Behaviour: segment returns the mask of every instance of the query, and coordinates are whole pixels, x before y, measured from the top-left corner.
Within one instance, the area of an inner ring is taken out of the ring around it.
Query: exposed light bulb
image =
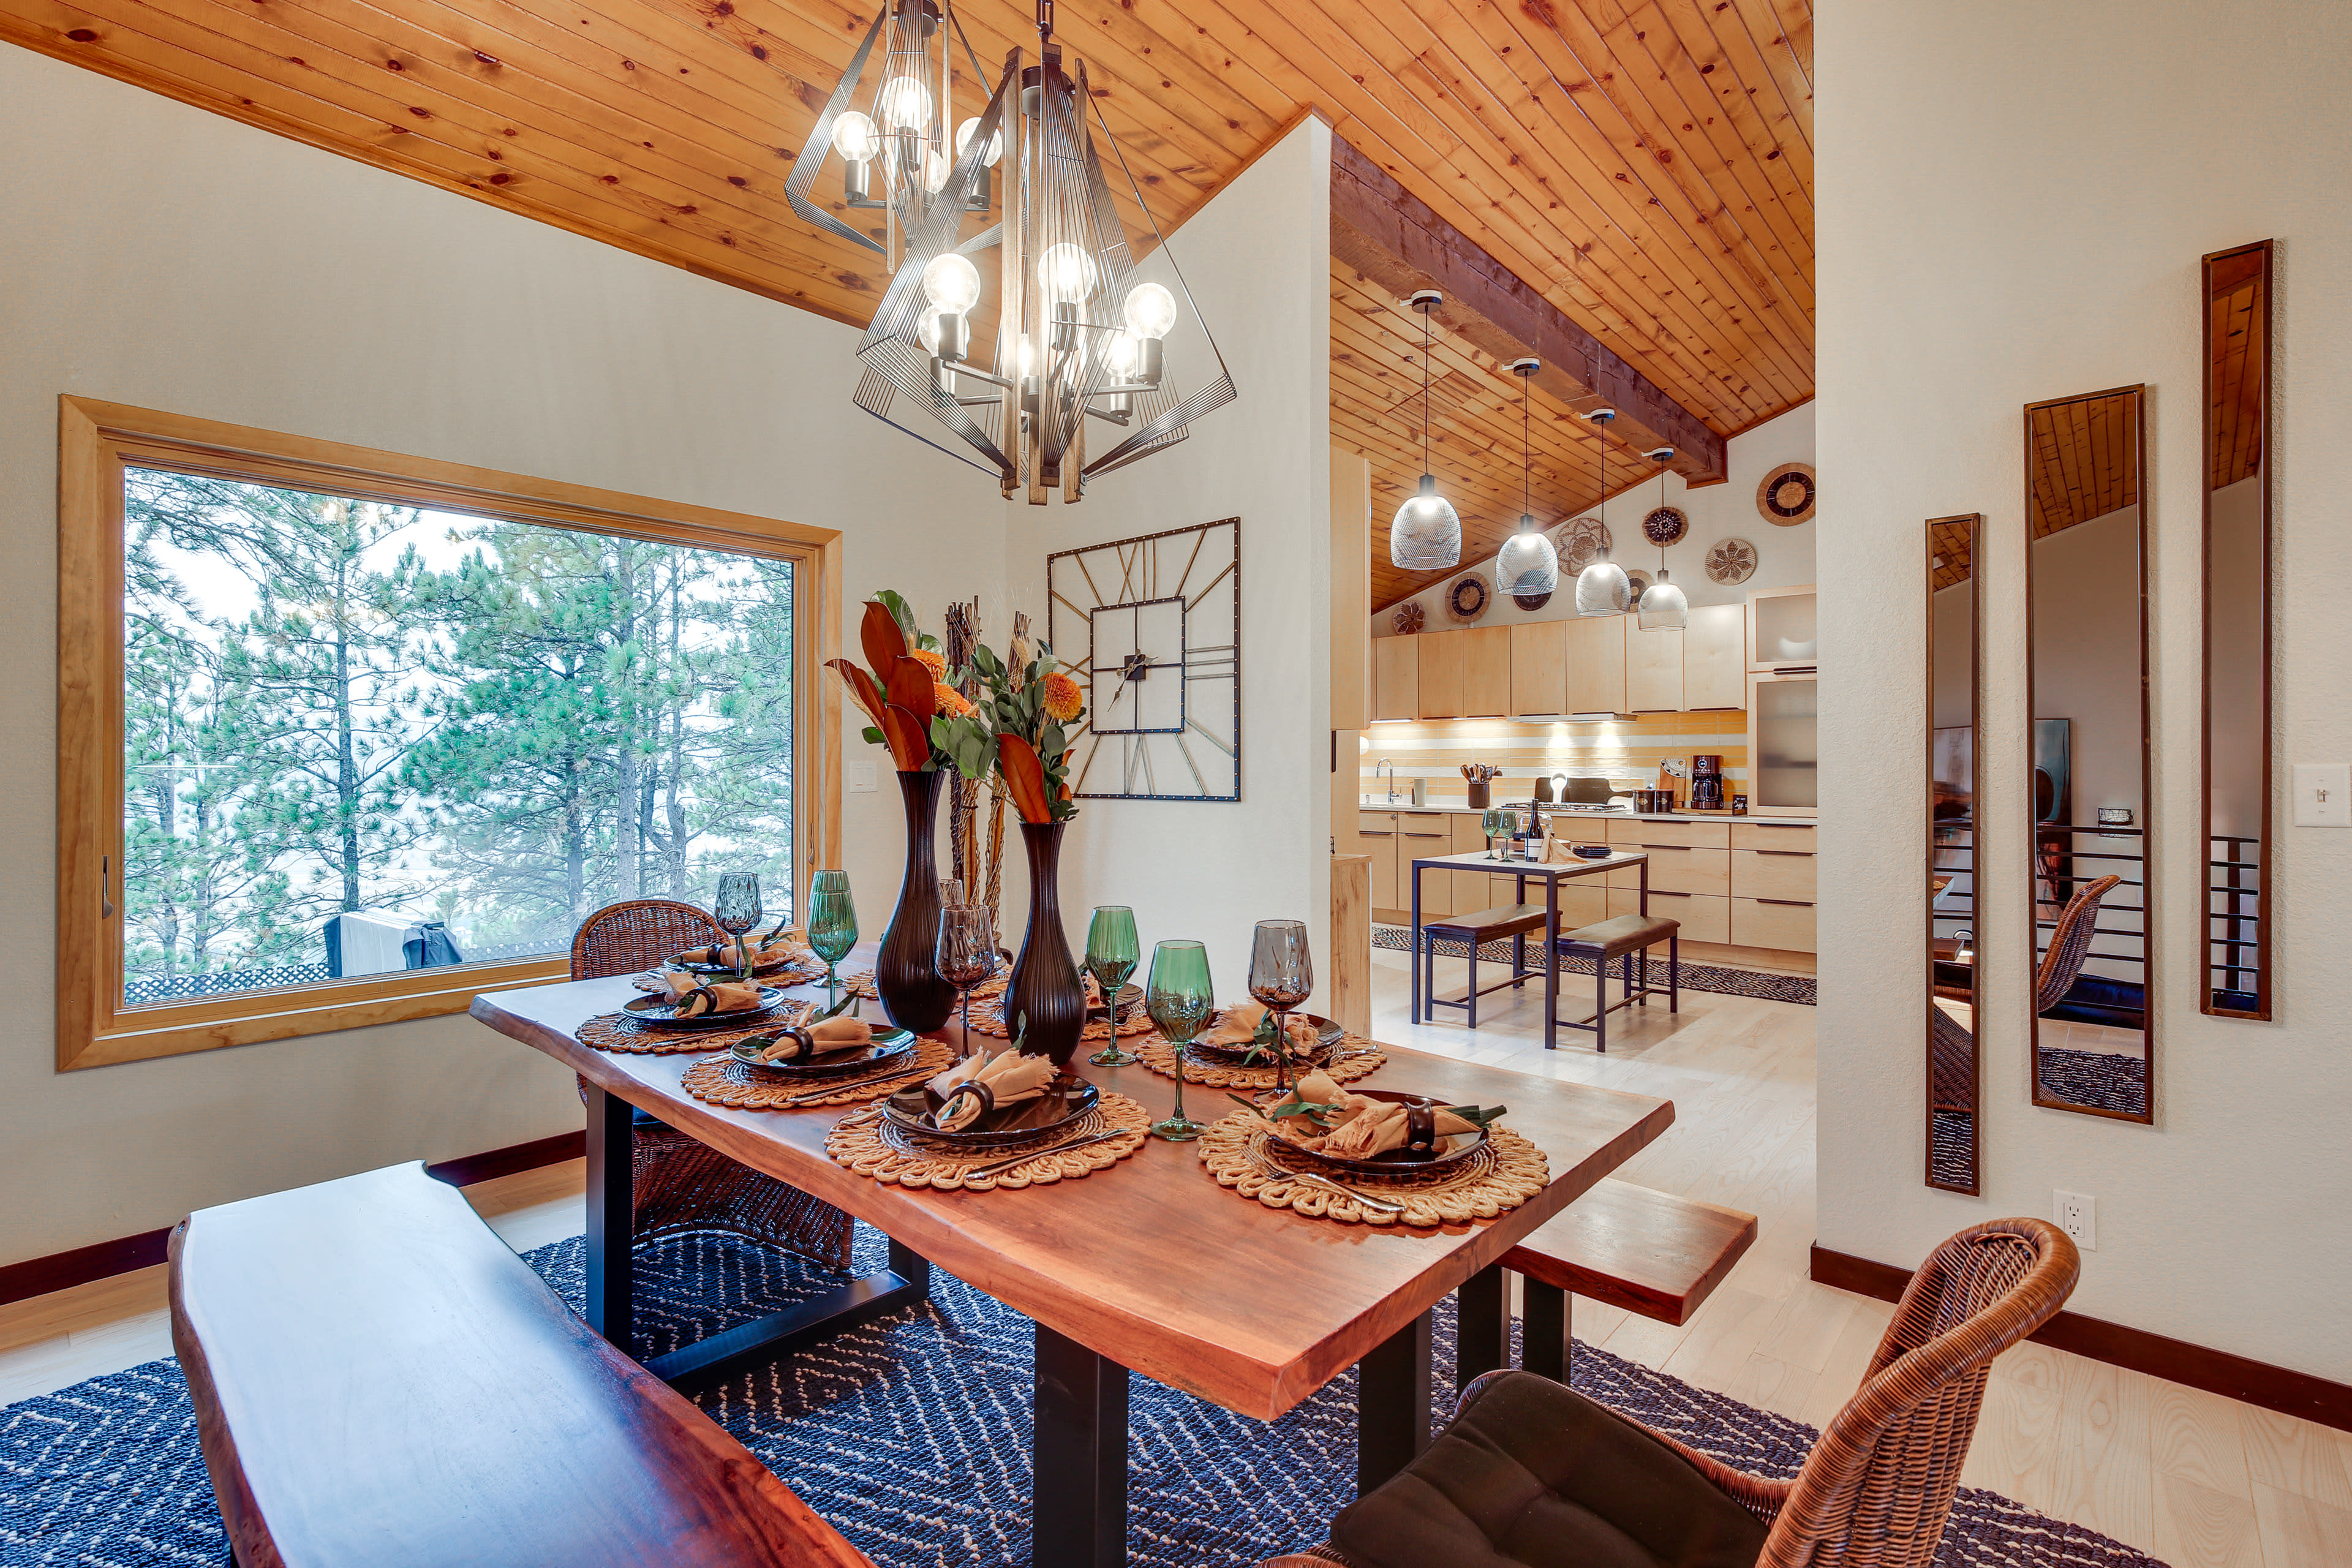
[[[959,127],[955,141],[956,154],[960,159],[967,151],[971,141],[977,133],[981,121],[977,117],[965,120]],[[1003,136],[1001,129],[991,136],[982,158],[983,164],[993,167],[1000,162],[1003,147]]]
[[[875,157],[879,148],[879,139],[874,121],[866,115],[857,110],[846,110],[835,118],[833,130],[834,144],[845,159],[853,162],[866,162]]]
[[[924,154],[921,163],[921,184],[927,192],[936,194],[943,188],[951,171],[951,164],[947,156],[936,150]]]
[[[934,258],[926,267],[920,282],[926,299],[942,310],[967,313],[978,300],[982,283],[976,266],[965,256],[950,250]]]
[[[1176,302],[1171,291],[1161,284],[1147,281],[1137,285],[1128,292],[1121,313],[1129,330],[1136,338],[1164,339],[1178,319]]]
[[[1124,381],[1134,375],[1139,362],[1140,342],[1132,332],[1122,331],[1111,335],[1105,347],[1104,353],[1106,363],[1117,379]]]
[[[927,308],[919,318],[916,332],[919,341],[927,351],[934,354],[939,353],[940,335],[940,319],[945,312],[940,305],[934,303]]]
[[[932,97],[919,78],[903,73],[887,81],[877,97],[875,108],[883,126],[891,131],[920,131],[929,125],[932,110]]]
[[[1016,366],[1018,377],[1024,380],[1034,374],[1034,354],[1031,339],[1025,334],[1017,339]]]
[[[1037,271],[1039,282],[1052,300],[1069,302],[1082,301],[1095,291],[1098,276],[1097,262],[1081,246],[1065,241],[1047,247],[1039,258]]]

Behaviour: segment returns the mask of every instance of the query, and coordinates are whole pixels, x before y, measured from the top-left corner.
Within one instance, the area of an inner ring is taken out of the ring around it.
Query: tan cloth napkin
[[[1089,1008],[1100,1008],[1103,1005],[1103,996],[1100,984],[1090,971],[1081,975],[1085,1004]]]
[[[870,1024],[856,1017],[835,1017],[782,1036],[761,1052],[761,1060],[770,1062],[798,1059],[803,1054],[820,1055],[856,1048],[871,1044],[873,1033]],[[809,1047],[804,1053],[803,1039]]]
[[[1366,1101],[1355,1115],[1316,1142],[1302,1142],[1300,1146],[1341,1158],[1366,1159],[1404,1145],[1408,1137],[1408,1107],[1395,1102]],[[1439,1138],[1477,1131],[1476,1124],[1440,1108],[1434,1117],[1435,1132]]]
[[[1255,1002],[1246,1002],[1222,1010],[1207,1031],[1196,1037],[1197,1043],[1225,1047],[1245,1047],[1253,1041],[1268,1010]]]
[[[1040,1098],[1056,1075],[1051,1058],[1028,1055],[1008,1048],[992,1058],[973,1057],[952,1066],[929,1081],[928,1087],[941,1097],[941,1103],[929,1118],[933,1126],[944,1131],[961,1131],[977,1120],[991,1105],[1000,1107]],[[974,1086],[984,1086],[986,1093],[972,1092]]]
[[[757,985],[722,983],[706,984],[695,975],[678,972],[666,973],[675,1015],[687,1017],[758,1008],[761,993]]]
[[[754,942],[749,936],[715,944],[700,952],[698,961],[740,970],[748,965],[757,967],[799,960],[804,955],[813,958],[814,954],[796,940],[782,935],[765,942]]]

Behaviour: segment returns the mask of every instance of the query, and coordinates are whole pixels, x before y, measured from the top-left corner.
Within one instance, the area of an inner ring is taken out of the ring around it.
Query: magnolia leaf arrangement
[[[866,668],[839,658],[828,662],[874,722],[864,732],[868,743],[886,744],[901,773],[952,767],[975,783],[992,778],[1025,822],[1043,825],[1066,820],[1076,814],[1067,773],[1070,751],[1084,708],[1084,689],[1048,648],[1017,629],[1006,658],[979,645],[967,669],[949,671],[937,638],[919,630],[904,597],[885,589],[866,604],[860,631]],[[974,679],[979,700],[968,700],[955,688],[967,673]]]

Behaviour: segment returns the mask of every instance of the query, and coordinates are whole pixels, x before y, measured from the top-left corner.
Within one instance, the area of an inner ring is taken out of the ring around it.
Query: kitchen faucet
[[[1393,804],[1397,797],[1395,784],[1395,765],[1391,759],[1382,758],[1376,764],[1374,776],[1378,777],[1380,769],[1384,767],[1389,770],[1389,785],[1386,796],[1388,803]]]

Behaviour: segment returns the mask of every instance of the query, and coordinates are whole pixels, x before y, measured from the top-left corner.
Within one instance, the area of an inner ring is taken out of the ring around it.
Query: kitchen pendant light
[[[1496,555],[1495,570],[1498,590],[1518,600],[1536,599],[1536,608],[1557,589],[1558,554],[1552,541],[1539,531],[1531,510],[1531,377],[1541,369],[1541,360],[1530,357],[1515,360],[1508,368],[1522,379],[1523,430],[1523,511],[1517,532],[1505,540]]]
[[[1417,493],[1399,507],[1392,519],[1390,538],[1391,565],[1407,570],[1435,570],[1454,567],[1460,559],[1462,532],[1459,515],[1452,504],[1437,493],[1430,462],[1430,406],[1431,313],[1443,303],[1443,295],[1433,289],[1414,292],[1408,303],[1423,315],[1424,325],[1423,383],[1423,465]]]
[[[1624,570],[1610,560],[1607,548],[1600,549],[1594,561],[1584,568],[1577,578],[1576,606],[1579,616],[1601,616],[1625,614],[1631,602],[1631,585]],[[1614,409],[1601,408],[1586,416],[1601,435],[1601,501],[1606,501],[1606,427],[1616,417]]]
[[[1641,629],[1682,629],[1686,626],[1688,612],[1687,598],[1681,588],[1670,584],[1664,564],[1665,546],[1660,545],[1661,566],[1654,584],[1643,594],[1638,605],[1638,624]],[[1660,465],[1660,509],[1665,507],[1664,489],[1665,465],[1675,455],[1673,447],[1661,447],[1644,455]]]

